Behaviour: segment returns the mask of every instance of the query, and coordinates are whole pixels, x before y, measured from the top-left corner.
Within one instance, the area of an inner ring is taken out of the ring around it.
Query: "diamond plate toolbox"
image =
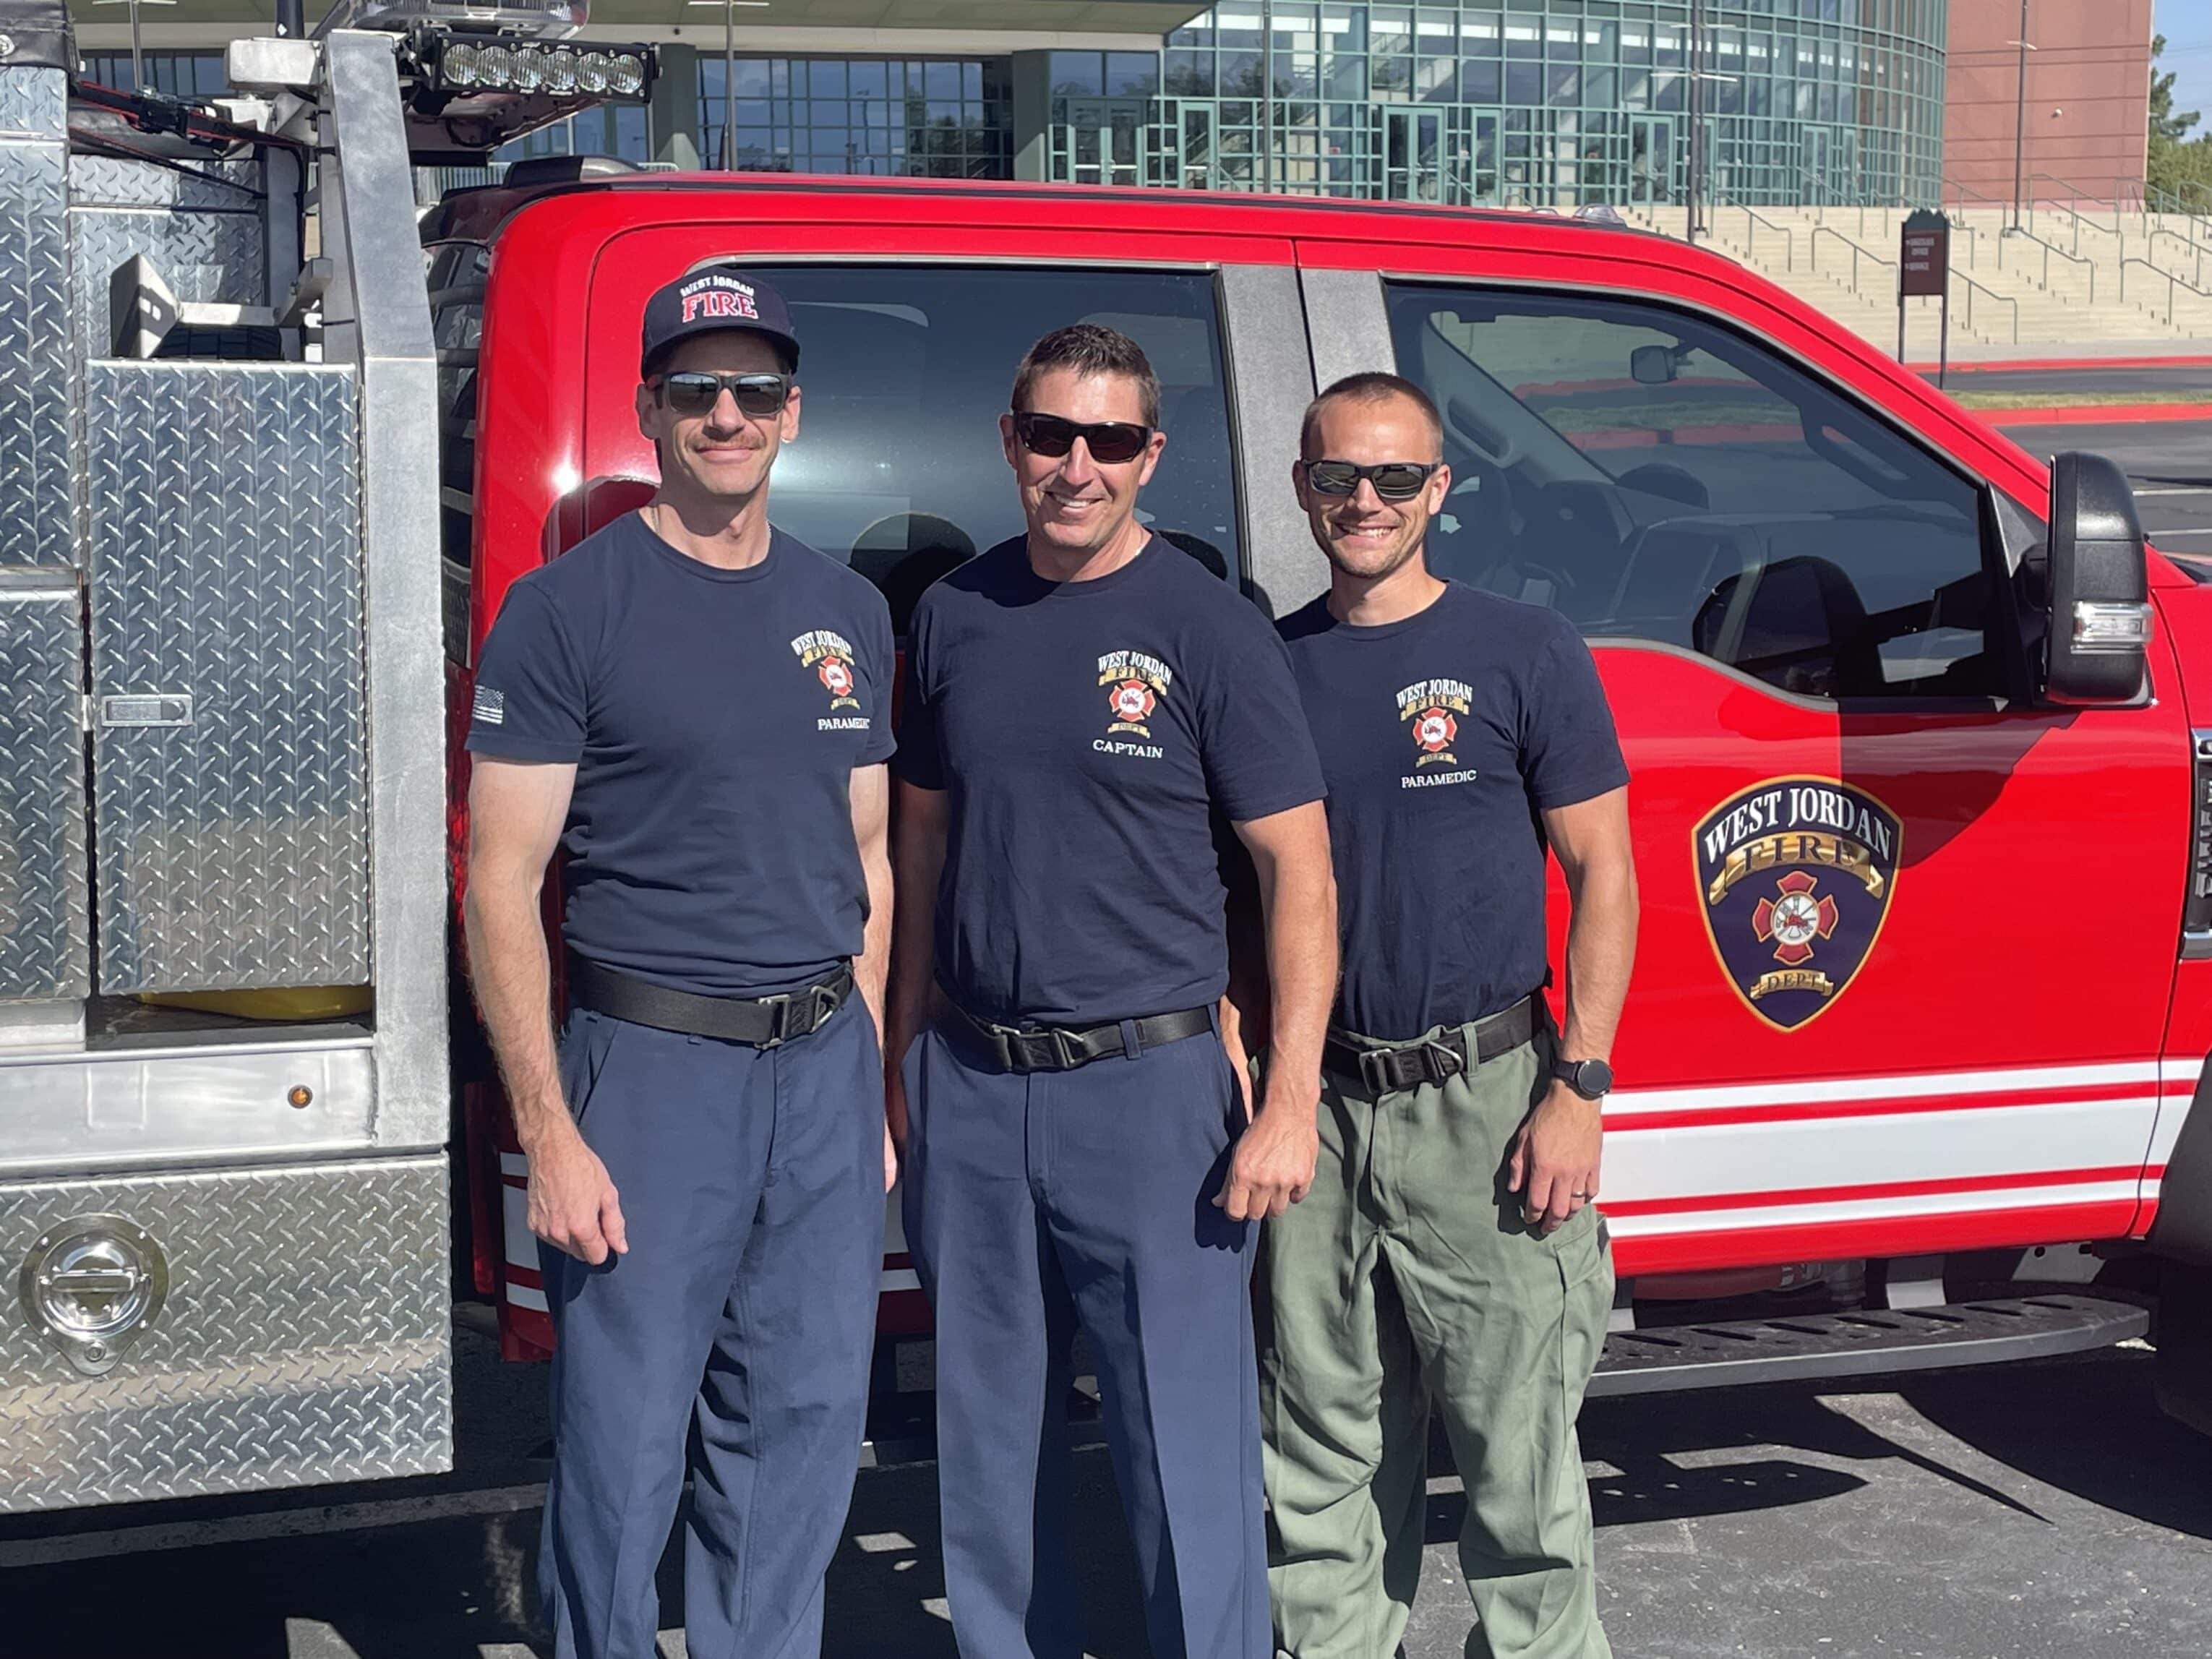
[[[439,1472],[452,1463],[451,1351],[447,1294],[447,1172],[442,1155],[426,1158],[117,1179],[0,1184],[0,1292],[10,1304],[0,1322],[0,1510],[31,1510]],[[42,1231],[75,1216],[119,1215],[150,1234],[168,1261],[168,1294],[159,1315],[110,1374],[81,1376],[25,1318],[15,1291],[18,1269]]]
[[[94,717],[94,816],[100,990],[106,992],[357,984],[368,980],[368,872],[362,585],[356,381],[346,367],[116,362],[92,362],[86,369],[88,449],[87,533]]]
[[[64,76],[58,70],[0,68],[0,565],[70,565],[76,562],[70,441],[75,407],[68,284]]]
[[[0,569],[0,710],[8,711],[0,722],[0,1000],[84,997],[89,991],[81,688],[82,614],[75,573]]]
[[[252,191],[257,187],[258,169],[246,162],[214,162],[201,168],[204,178],[188,178],[143,163],[76,157],[70,165],[70,224],[73,326],[88,356],[106,356],[114,350],[110,284],[115,269],[137,253],[147,256],[179,301],[265,305],[268,272],[263,229]]]

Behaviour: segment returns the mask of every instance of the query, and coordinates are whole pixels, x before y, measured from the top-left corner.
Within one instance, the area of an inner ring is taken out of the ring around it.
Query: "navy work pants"
[[[1109,1449],[1136,1553],[1154,1659],[1264,1659],[1270,1653],[1255,1366],[1249,1291],[1254,1230],[1214,1206],[1243,1107],[1221,1043],[1206,1034],[1064,1073],[1006,1073],[941,1027],[924,1032],[903,1059],[910,1129],[903,1187],[907,1237],[934,1308],[943,1553],[950,1613],[963,1659],[1075,1659],[1083,1652],[1066,1532],[1070,1352],[1079,1322],[1097,1357]]]
[[[696,1659],[815,1659],[822,1644],[823,1581],[848,1510],[864,1423],[883,1243],[881,1073],[877,1038],[866,1009],[854,996],[817,1032],[772,1050],[668,1032],[582,1010],[572,1017],[560,1050],[563,1085],[583,1133],[618,1189],[629,1249],[598,1268],[541,1247],[558,1345],[552,1369],[555,1460],[544,1518],[540,1589],[560,1659],[652,1659],[659,1617],[654,1579],[686,1474],[688,1437],[697,1433],[685,1566],[687,1650]]]

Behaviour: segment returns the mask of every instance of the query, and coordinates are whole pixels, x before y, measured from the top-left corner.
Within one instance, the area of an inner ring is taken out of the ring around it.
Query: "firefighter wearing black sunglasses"
[[[911,1037],[892,1096],[903,1129],[906,1236],[935,1308],[939,1475],[949,1611],[966,1659],[1020,1659],[1079,1650],[1065,1453],[1071,1338],[1088,1333],[1141,1576],[1152,1652],[1166,1659],[1265,1659],[1269,1651],[1249,1279],[1255,1223],[1303,1197],[1312,1170],[1319,1045],[1334,965],[1334,921],[1319,775],[1283,647],[1255,606],[1137,519],[1137,495],[1163,457],[1157,380],[1138,344],[1109,328],[1079,324],[1044,337],[1021,364],[1000,434],[1028,528],[938,582],[915,613],[901,741],[893,1042]],[[1251,1123],[1216,1030],[1227,972],[1215,813],[1232,824],[1258,864],[1285,1065]]]
[[[646,303],[635,416],[659,460],[656,494],[511,588],[477,670],[468,938],[474,983],[529,1161],[529,1211],[556,1331],[554,1462],[540,1577],[558,1652],[580,1659],[649,1659],[659,1622],[654,1574],[692,1461],[685,1622],[695,1652],[810,1654],[820,1648],[823,1577],[845,1515],[865,1413],[891,1149],[884,1116],[879,1029],[891,907],[886,834],[893,641],[886,603],[864,579],[774,528],[767,514],[771,471],[799,427],[798,338],[781,296],[741,270],[714,263],[669,283]],[[556,844],[563,847],[568,1025],[554,1044],[538,895]]]
[[[1278,1650],[1291,1659],[1369,1659],[1396,1650],[1407,1621],[1424,1540],[1431,1404],[1441,1413],[1468,1496],[1458,1559],[1479,1620],[1465,1646],[1468,1659],[1603,1659],[1609,1650],[1594,1603],[1591,1520],[1574,1422],[1608,1318],[1613,1273],[1596,1198],[1607,1054],[1626,987],[1638,915],[1621,755],[1589,650],[1559,612],[1442,579],[1426,563],[1427,528],[1454,493],[1437,410],[1419,387],[1393,374],[1367,374],[1334,384],[1309,409],[1291,481],[1332,573],[1329,591],[1281,623],[1324,771],[1342,927],[1342,979],[1323,1057],[1318,1168],[1311,1199],[1270,1226],[1261,1261],[1261,1379]],[[1550,1019],[1545,897],[1547,848],[1564,870],[1571,903],[1563,1025]]]

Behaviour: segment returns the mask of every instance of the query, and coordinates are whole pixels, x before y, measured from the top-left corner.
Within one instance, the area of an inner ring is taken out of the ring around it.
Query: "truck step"
[[[1593,1399],[1805,1378],[1842,1377],[2046,1357],[2109,1346],[2144,1334],[2149,1320],[2146,1310],[2132,1304],[2094,1296],[2054,1293],[1954,1304],[1694,1324],[1611,1333],[1587,1393]],[[928,1461],[935,1457],[933,1401],[926,1379],[932,1344],[925,1338],[902,1346],[914,1355],[913,1378],[897,1393],[879,1393],[872,1403],[861,1468],[887,1468]],[[1105,1441],[1094,1382],[1081,1377],[1067,1402],[1072,1444],[1081,1449]]]
[[[2131,1304],[2081,1294],[2048,1294],[1952,1304],[1698,1324],[1611,1333],[1587,1392],[1593,1399],[1802,1378],[1843,1377],[2040,1358],[2105,1346],[2144,1334],[2149,1322],[2147,1310]]]

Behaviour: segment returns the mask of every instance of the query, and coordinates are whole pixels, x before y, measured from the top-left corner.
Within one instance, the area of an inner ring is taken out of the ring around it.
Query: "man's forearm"
[[[906,1048],[927,1020],[932,991],[934,908],[946,852],[945,825],[917,821],[924,810],[916,799],[917,791],[903,794],[901,820],[894,836],[896,850],[888,1002],[887,1060],[896,1068]]]
[[[1567,946],[1565,1014],[1560,1039],[1563,1056],[1571,1059],[1609,1059],[1632,973],[1638,923],[1638,902],[1632,865],[1625,860],[1592,867],[1571,883],[1571,915]]]
[[[464,908],[471,983],[513,1112],[518,1137],[526,1152],[544,1133],[573,1125],[573,1120],[561,1091],[550,1018],[550,975],[536,888],[516,882],[481,878],[473,875]]]
[[[885,994],[890,963],[894,913],[894,884],[887,848],[863,860],[869,908],[863,939],[863,950],[853,963],[855,988],[874,1022],[879,1038],[889,1042]]]
[[[1320,860],[1264,860],[1259,861],[1268,969],[1268,1100],[1275,1100],[1281,1087],[1310,1110],[1317,1092],[1322,1053],[1338,973],[1334,881],[1325,854]]]

